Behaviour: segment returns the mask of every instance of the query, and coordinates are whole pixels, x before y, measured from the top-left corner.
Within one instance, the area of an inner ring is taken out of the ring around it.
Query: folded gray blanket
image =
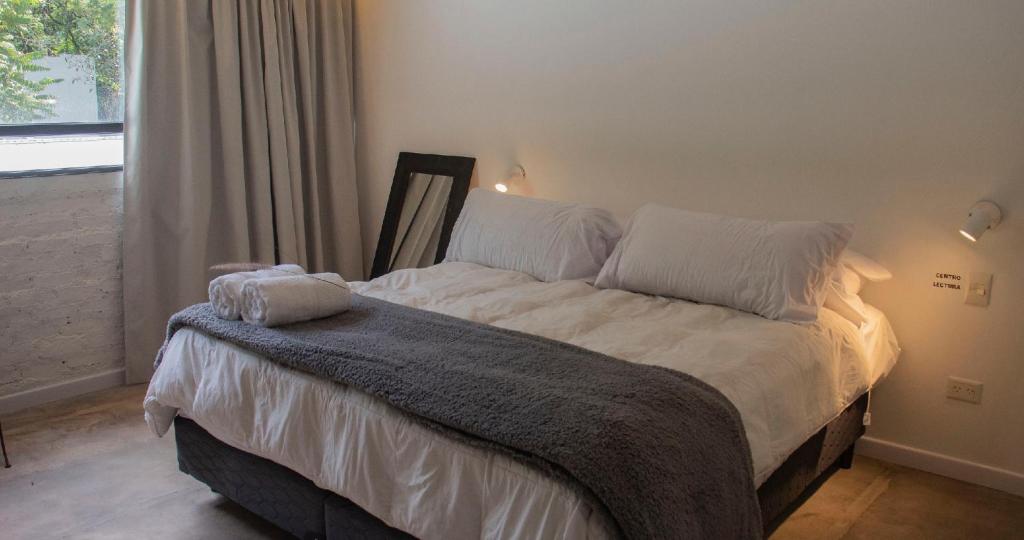
[[[195,305],[171,316],[167,338],[185,326],[247,349],[283,365],[358,388],[383,399],[427,425],[468,442],[499,451],[557,477],[609,515],[626,538],[758,538],[763,535],[749,448],[738,411],[719,391],[688,375],[664,368],[629,363],[564,343],[355,295],[351,309],[334,317],[270,329],[218,318],[208,304]]]

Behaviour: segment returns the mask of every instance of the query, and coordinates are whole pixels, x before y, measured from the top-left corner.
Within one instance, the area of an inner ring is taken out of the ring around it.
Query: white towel
[[[298,274],[305,275],[305,271],[301,266],[293,264],[283,264],[266,269],[247,272],[238,272],[220,276],[211,281],[208,288],[209,300],[218,317],[229,320],[237,320],[241,318],[242,298],[241,290],[244,282],[249,279],[280,276],[286,276]]]
[[[242,317],[248,323],[269,327],[327,317],[347,310],[351,304],[351,292],[348,285],[337,273],[321,273],[298,276],[276,277],[251,279],[245,282],[242,289],[243,304],[242,309]]]

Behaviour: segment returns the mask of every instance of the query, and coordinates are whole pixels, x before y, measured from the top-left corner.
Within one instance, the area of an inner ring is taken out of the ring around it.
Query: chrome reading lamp
[[[972,242],[977,242],[986,231],[995,227],[1002,221],[1002,211],[994,202],[983,200],[974,204],[970,211],[967,219],[963,226],[959,229],[960,234]]]
[[[507,193],[511,187],[524,181],[526,177],[526,170],[520,165],[515,165],[510,175],[506,179],[498,181],[494,186],[495,190],[501,193]]]

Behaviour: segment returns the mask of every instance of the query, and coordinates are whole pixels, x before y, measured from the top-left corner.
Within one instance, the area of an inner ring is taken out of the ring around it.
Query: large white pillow
[[[635,212],[626,228],[624,235],[597,278],[596,285],[726,306],[758,314],[767,318],[796,322],[815,322],[840,255],[853,233],[853,225],[816,222],[768,222],[686,211],[648,204]]]
[[[491,267],[523,272],[547,282],[570,279],[593,279],[599,272],[621,235],[621,227],[609,211],[577,204],[543,200],[498,193],[482,189],[475,189],[469,193],[450,240],[445,260],[477,263]]]

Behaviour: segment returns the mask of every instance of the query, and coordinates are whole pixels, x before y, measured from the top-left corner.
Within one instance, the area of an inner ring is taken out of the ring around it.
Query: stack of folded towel
[[[347,284],[337,273],[320,273],[297,276],[273,277],[246,281],[242,288],[243,319],[248,323],[269,327],[327,317],[347,310],[351,304],[351,292]]]
[[[280,276],[299,275],[305,275],[305,270],[301,266],[292,264],[284,264],[268,268],[254,271],[230,273],[216,278],[209,283],[208,290],[209,300],[217,315],[221,318],[229,320],[237,320],[241,318],[242,299],[241,292],[244,282],[250,279],[255,279]]]
[[[347,310],[351,304],[351,292],[347,283],[336,273],[307,274],[299,265],[280,265],[265,269],[249,272],[238,272],[221,276],[211,281],[208,290],[210,303],[219,317],[230,320],[242,319],[249,323],[269,327],[327,317]]]

